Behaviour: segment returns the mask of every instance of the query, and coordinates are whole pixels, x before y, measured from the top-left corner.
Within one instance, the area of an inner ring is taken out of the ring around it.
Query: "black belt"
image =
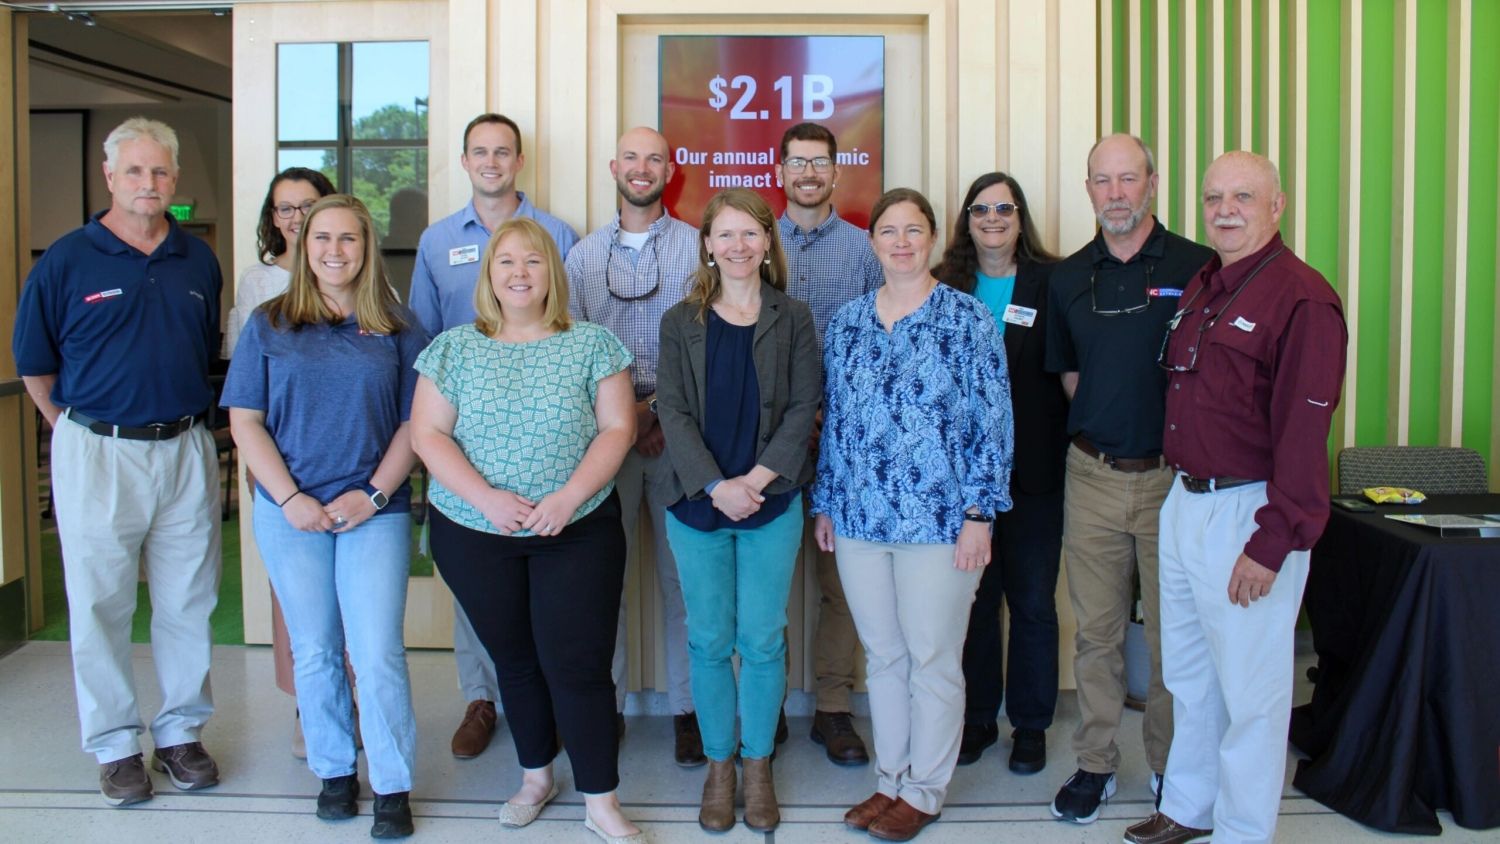
[[[1107,466],[1118,471],[1130,473],[1140,473],[1158,470],[1166,465],[1163,457],[1159,456],[1147,458],[1125,458],[1103,453],[1090,443],[1083,434],[1073,436],[1072,443],[1088,456],[1099,460]]]
[[[206,413],[183,417],[173,422],[153,423],[143,427],[120,426],[94,419],[69,407],[64,414],[71,420],[85,427],[95,434],[132,440],[157,441],[172,439],[192,428],[194,424],[205,419]]]
[[[1183,474],[1181,478],[1182,485],[1188,492],[1200,494],[1224,490],[1259,482],[1257,480],[1232,477],[1198,478]]]

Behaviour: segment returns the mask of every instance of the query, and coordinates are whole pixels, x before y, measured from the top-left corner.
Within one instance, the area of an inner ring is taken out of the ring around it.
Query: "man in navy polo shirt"
[[[135,117],[114,129],[105,140],[103,172],[113,198],[111,207],[53,244],[33,268],[21,295],[13,339],[14,356],[28,393],[52,426],[51,477],[70,613],[70,635],[83,748],[100,762],[100,790],[108,803],[122,805],[149,800],[153,791],[138,736],[144,730],[133,683],[130,636],[141,563],[146,570],[153,611],[151,641],[163,702],[150,727],[155,747],[152,766],[184,791],[217,785],[218,769],[199,741],[213,707],[209,681],[211,633],[208,619],[216,604],[221,562],[216,450],[202,419],[214,399],[208,367],[218,348],[220,269],[208,246],[181,230],[166,212],[176,186],[178,141],[171,127]]]
[[[579,238],[570,226],[536,207],[516,187],[516,180],[525,162],[518,125],[505,115],[486,113],[475,117],[465,128],[460,163],[472,183],[472,199],[460,210],[428,227],[421,236],[412,278],[410,306],[430,336],[475,320],[474,289],[483,269],[479,263],[491,233],[512,216],[534,219],[551,235],[564,259]],[[492,660],[479,641],[460,605],[454,600],[454,648],[460,688],[468,702],[466,712],[451,741],[451,752],[458,758],[474,758],[488,747],[497,723],[498,682]]]

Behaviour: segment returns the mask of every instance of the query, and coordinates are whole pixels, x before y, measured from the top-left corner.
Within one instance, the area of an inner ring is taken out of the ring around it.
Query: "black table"
[[[1290,739],[1311,758],[1300,761],[1292,784],[1328,807],[1372,827],[1392,832],[1440,834],[1436,808],[1449,809],[1459,825],[1471,828],[1500,828],[1500,539],[1442,538],[1436,531],[1385,519],[1385,513],[1500,513],[1500,495],[1434,496],[1423,504],[1379,506],[1374,514],[1354,514],[1334,508],[1324,535],[1313,550],[1305,600],[1320,665],[1312,702],[1294,709]]]

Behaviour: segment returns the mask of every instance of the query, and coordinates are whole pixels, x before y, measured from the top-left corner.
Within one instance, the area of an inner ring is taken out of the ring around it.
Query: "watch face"
[[[388,504],[389,500],[385,493],[378,490],[370,495],[371,500],[377,509],[382,509]]]

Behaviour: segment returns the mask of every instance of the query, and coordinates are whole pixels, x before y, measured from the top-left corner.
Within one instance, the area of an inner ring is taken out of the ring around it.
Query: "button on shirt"
[[[434,335],[446,329],[475,320],[473,301],[474,290],[481,273],[483,253],[492,233],[482,223],[472,201],[458,211],[429,226],[421,236],[411,282],[410,305],[429,334]],[[535,220],[553,239],[565,259],[579,238],[572,228],[559,219],[536,208],[522,192],[517,192],[520,204],[513,216]]]
[[[839,311],[829,327],[825,345],[825,420],[820,443],[817,476],[812,495],[812,512],[829,515],[839,536],[875,542],[950,544],[956,542],[968,507],[990,514],[1010,510],[1009,479],[1013,455],[1012,408],[1004,343],[993,318],[977,299],[939,284],[920,308],[897,322],[889,334],[879,320],[873,292],[853,301]]]
[[[566,264],[569,284],[569,310],[574,317],[603,325],[623,341],[634,359],[630,367],[637,400],[654,394],[656,387],[656,371],[660,350],[660,325],[663,314],[686,296],[698,266],[699,236],[696,228],[665,213],[648,227],[647,239],[639,251],[619,243],[620,226],[618,213],[612,222],[583,238],[569,254]]]
[[[847,302],[879,288],[883,283],[883,271],[873,251],[867,233],[839,217],[831,208],[828,218],[810,230],[803,230],[784,213],[778,223],[789,272],[786,293],[809,305],[820,345],[835,312]]]
[[[1165,458],[1176,468],[1198,478],[1233,477],[1266,480],[1268,503],[1254,515],[1258,526],[1243,551],[1258,563],[1277,572],[1289,551],[1311,549],[1326,524],[1329,506],[1328,434],[1345,372],[1347,333],[1339,298],[1323,277],[1289,251],[1278,235],[1260,251],[1224,267],[1217,256],[1195,277],[1183,295],[1184,313],[1170,339],[1164,362],[1196,371],[1172,373],[1166,408]],[[1278,252],[1242,289],[1226,311],[1224,306],[1263,260]]]
[[[1183,288],[1214,254],[1212,250],[1170,232],[1153,218],[1153,231],[1137,254],[1123,263],[1110,253],[1101,232],[1092,242],[1054,266],[1050,284],[1045,367],[1048,372],[1079,372],[1078,384],[1069,408],[1068,434],[1080,434],[1106,455],[1128,458],[1149,458],[1161,455],[1166,375],[1156,363],[1168,321],[1174,314]],[[1145,311],[1108,315],[1094,311],[1121,311],[1147,304]]]
[[[207,411],[214,398],[209,382],[209,363],[218,351],[219,299],[223,282],[217,260],[206,244],[183,231],[169,216],[166,239],[148,256],[124,242],[100,222],[102,211],[83,226],[62,237],[47,250],[29,274],[18,305],[12,344],[17,370],[22,376],[58,375],[50,398],[55,404],[116,425],[139,426],[172,421]]]

